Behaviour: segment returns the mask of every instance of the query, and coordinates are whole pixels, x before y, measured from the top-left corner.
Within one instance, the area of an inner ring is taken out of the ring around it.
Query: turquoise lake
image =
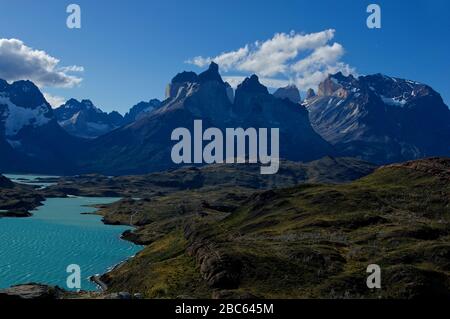
[[[113,226],[102,224],[101,216],[81,214],[95,212],[96,209],[85,205],[106,204],[119,200],[115,198],[57,198],[46,200],[43,206],[32,212],[33,216],[29,218],[0,218],[0,288],[4,288],[14,285],[33,282],[54,285],[67,289],[66,282],[68,275],[66,269],[68,265],[77,264],[81,267],[82,290],[98,290],[97,286],[88,279],[92,275],[105,273],[114,266],[139,252],[143,247],[120,239],[121,234],[131,227],[121,226]]]

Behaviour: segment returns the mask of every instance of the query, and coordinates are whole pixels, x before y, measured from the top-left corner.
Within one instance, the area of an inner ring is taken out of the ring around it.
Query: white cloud
[[[43,94],[48,103],[53,107],[51,108],[56,108],[60,106],[66,102],[66,98],[59,96],[55,96],[44,92]]]
[[[81,72],[85,69],[79,66],[70,66],[60,67],[58,59],[49,55],[44,51],[36,50],[25,45],[21,40],[15,39],[0,39],[0,78],[10,81],[23,80],[30,80],[40,87],[72,87],[78,85],[83,79],[79,77],[68,73]]]
[[[223,80],[229,83],[231,87],[236,88],[237,88],[238,85],[242,83],[245,78],[245,76],[223,76]]]
[[[340,62],[332,65],[326,65],[319,69],[314,70],[314,69],[311,70],[298,75],[295,80],[295,84],[301,89],[305,91],[309,88],[316,88],[320,82],[321,82],[330,74],[334,74],[338,72],[342,72],[345,75],[353,74],[356,75],[355,69],[344,63]]]
[[[213,58],[206,58],[199,56],[185,62],[192,64],[202,67],[209,65],[213,61],[214,61],[221,66],[222,70],[226,71],[233,68],[243,59],[247,57],[249,52],[248,46],[244,47],[237,50],[238,51],[227,52]]]
[[[261,83],[267,87],[272,88],[276,88],[285,87],[292,83],[291,81],[287,80],[262,77],[258,79]],[[223,79],[230,84],[231,87],[235,88],[244,81],[246,77],[244,76],[224,76]]]
[[[84,72],[84,67],[75,65],[71,66],[65,67],[60,68],[61,71],[66,72]]]
[[[258,41],[251,45],[246,45],[238,50],[226,52],[214,57],[206,57],[198,56],[186,62],[203,67],[213,61],[219,64],[226,80],[235,87],[243,77],[235,73],[245,74],[254,73],[261,77],[261,81],[264,85],[274,88],[294,83],[302,90],[306,90],[311,87],[315,88],[330,73],[341,71],[345,74],[356,73],[353,68],[341,61],[345,51],[342,45],[338,43],[330,43],[334,37],[336,31],[331,29],[310,34],[288,33],[277,33],[272,38],[262,42]]]
[[[292,70],[296,72],[301,73],[305,72],[333,64],[341,58],[344,54],[344,48],[339,43],[335,43],[331,46],[328,45],[317,48],[308,56],[292,65]]]

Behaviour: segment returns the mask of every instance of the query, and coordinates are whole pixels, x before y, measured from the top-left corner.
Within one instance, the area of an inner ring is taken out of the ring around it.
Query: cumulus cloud
[[[206,57],[198,56],[186,62],[200,67],[204,67],[213,61],[219,64],[225,75],[225,79],[234,87],[243,79],[242,74],[248,75],[253,72],[258,75],[264,85],[274,88],[291,84],[295,84],[304,91],[311,87],[316,87],[330,73],[342,72],[345,74],[356,73],[352,67],[341,61],[345,51],[342,45],[338,43],[331,43],[335,35],[335,30],[329,29],[317,33],[303,34],[294,32],[288,33],[277,33],[272,38],[262,42],[258,41],[233,51],[226,52],[214,57]]]
[[[45,92],[43,94],[48,103],[50,104],[52,108],[57,108],[62,105],[66,102],[66,98],[60,96],[56,96]]]
[[[62,67],[59,69],[63,72],[84,72],[84,67],[80,66],[74,65],[73,66],[63,67]]]
[[[36,50],[25,45],[21,40],[15,39],[0,39],[0,78],[10,81],[22,80],[25,79],[33,81],[37,85],[41,87],[72,87],[77,85],[82,81],[81,77],[70,74],[76,72],[83,72],[84,68],[80,66],[59,66],[60,60],[51,56],[44,51]]]
[[[259,80],[261,83],[267,87],[273,88],[277,88],[284,87],[292,83],[288,80],[271,78],[264,77],[260,77]],[[223,79],[227,82],[233,87],[235,88],[244,81],[246,77],[244,76],[224,76]]]
[[[190,60],[186,62],[192,64],[202,67],[208,65],[213,61],[220,65],[221,68],[226,71],[235,68],[242,60],[248,56],[249,50],[248,45],[235,51],[222,53],[222,54],[213,58],[208,57],[206,58],[200,56],[196,57]]]

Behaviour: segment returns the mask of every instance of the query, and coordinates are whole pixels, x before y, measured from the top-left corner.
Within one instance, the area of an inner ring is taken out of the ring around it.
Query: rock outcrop
[[[238,287],[240,280],[240,274],[242,266],[240,260],[221,249],[213,242],[205,238],[202,238],[201,234],[195,230],[195,225],[191,224],[185,225],[184,235],[189,244],[187,250],[188,254],[194,257],[198,265],[203,278],[204,278],[209,287],[220,289],[234,289]]]
[[[295,85],[289,85],[285,87],[277,89],[274,93],[273,95],[278,98],[283,99],[288,99],[292,102],[295,103],[299,103],[301,102],[301,98],[300,93],[298,89]]]
[[[305,98],[306,100],[309,99],[310,99],[316,96],[316,94],[314,90],[314,89],[311,88],[307,90]]]
[[[0,300],[28,299],[49,300],[56,299],[60,299],[65,291],[56,286],[51,286],[32,283],[29,284],[19,285],[15,286],[5,289],[0,290]]]

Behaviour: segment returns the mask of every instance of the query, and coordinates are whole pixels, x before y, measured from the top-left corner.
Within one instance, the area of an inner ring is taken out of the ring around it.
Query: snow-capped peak
[[[11,102],[10,98],[3,93],[0,93],[0,105],[7,106],[3,114],[5,130],[5,135],[8,137],[12,137],[16,135],[25,127],[30,125],[34,127],[38,127],[46,124],[51,121],[51,116],[49,108],[45,103],[36,107],[32,108],[27,108],[18,106]]]

